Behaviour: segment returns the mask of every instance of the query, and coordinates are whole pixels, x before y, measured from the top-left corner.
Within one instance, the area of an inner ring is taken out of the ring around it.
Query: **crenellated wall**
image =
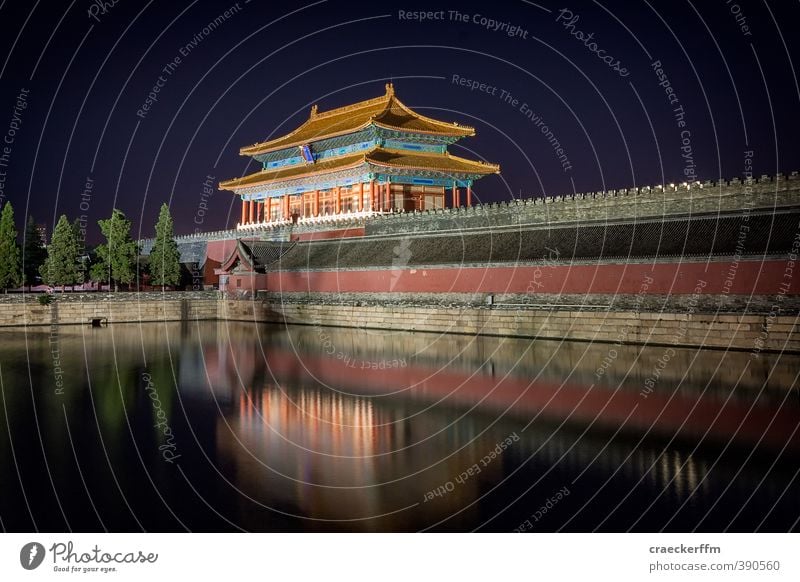
[[[800,206],[800,176],[795,172],[788,177],[779,175],[774,178],[766,176],[747,182],[738,180],[635,188],[569,195],[522,199],[463,208],[379,216],[366,223],[366,235],[417,233],[445,230],[493,228],[520,225],[537,225],[559,223],[627,220],[648,217],[741,211],[746,209]]]
[[[274,240],[289,240],[292,235],[340,229],[365,229],[365,235],[390,234],[507,226],[519,224],[545,224],[555,222],[628,219],[632,218],[715,212],[729,212],[743,209],[766,208],[800,205],[800,174],[793,172],[789,175],[764,176],[748,181],[738,179],[653,186],[522,199],[478,205],[472,207],[379,215],[371,217],[335,216],[325,220],[293,225],[286,223],[270,226],[255,225],[249,228],[199,233],[175,237],[179,243],[252,237]],[[152,239],[143,239],[140,243],[147,249],[152,243]]]

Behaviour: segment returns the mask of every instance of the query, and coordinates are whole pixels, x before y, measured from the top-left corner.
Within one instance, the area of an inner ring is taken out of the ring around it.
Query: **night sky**
[[[502,174],[478,181],[474,191],[483,202],[664,183],[739,177],[751,167],[756,176],[800,170],[800,93],[795,66],[800,60],[796,27],[800,17],[799,2],[654,1],[646,2],[388,2],[358,3],[334,0],[303,3],[208,1],[71,1],[0,0],[0,196],[13,202],[20,230],[27,213],[49,228],[62,212],[74,219],[85,213],[90,224],[89,242],[99,242],[97,222],[118,206],[134,221],[134,236],[151,236],[161,202],[170,203],[179,234],[233,227],[240,209],[231,192],[203,190],[205,185],[256,171],[258,165],[238,155],[239,147],[288,133],[305,120],[313,103],[323,110],[382,95],[389,80],[403,102],[428,116],[475,126],[478,135],[451,146],[451,153],[501,164]],[[161,77],[159,92],[147,111],[142,108]],[[569,163],[559,161],[551,139],[557,139]],[[437,11],[421,22],[413,12]],[[81,198],[90,179],[91,195]]]

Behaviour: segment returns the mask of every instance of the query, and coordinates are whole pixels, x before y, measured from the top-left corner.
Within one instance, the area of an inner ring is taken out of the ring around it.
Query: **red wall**
[[[538,266],[401,269],[386,269],[292,272],[275,272],[267,274],[267,288],[271,291],[298,292],[404,292],[499,293],[577,294],[691,294],[697,292],[711,294],[723,294],[732,264],[729,260],[705,263],[665,263]],[[770,260],[766,261],[740,261],[726,292],[732,294],[776,294],[784,280],[786,261]],[[787,294],[800,294],[800,277],[790,278]],[[706,286],[698,289],[698,281],[706,281]]]
[[[266,275],[262,274],[256,274],[252,275],[244,274],[232,274],[227,276],[228,280],[227,285],[220,287],[222,291],[234,292],[247,291],[255,292],[256,291],[266,289]]]

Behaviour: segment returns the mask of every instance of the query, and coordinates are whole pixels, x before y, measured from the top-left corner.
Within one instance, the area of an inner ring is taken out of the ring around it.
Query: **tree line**
[[[61,215],[53,231],[50,243],[45,246],[33,217],[28,216],[22,246],[17,241],[18,236],[11,202],[5,202],[0,213],[0,288],[5,290],[38,284],[39,280],[50,286],[73,286],[91,281],[107,285],[117,291],[120,285],[129,286],[136,281],[140,249],[131,236],[131,223],[122,211],[115,208],[109,218],[97,221],[105,241],[87,252],[81,245],[81,228],[77,220],[71,224],[66,215]],[[158,286],[177,285],[181,277],[180,255],[174,235],[174,224],[167,205],[163,204],[155,227],[156,235],[147,265],[151,284]]]

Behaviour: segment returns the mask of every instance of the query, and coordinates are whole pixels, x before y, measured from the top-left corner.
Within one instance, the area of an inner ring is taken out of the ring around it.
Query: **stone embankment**
[[[674,305],[669,312],[602,305],[586,306],[575,304],[548,305],[497,303],[450,304],[370,303],[361,301],[332,303],[302,301],[290,302],[269,295],[237,300],[222,298],[213,292],[152,294],[123,293],[98,296],[67,296],[55,300],[51,305],[41,305],[30,294],[25,302],[7,301],[0,303],[0,326],[90,325],[92,318],[113,324],[203,320],[248,321],[281,325],[332,326],[406,331],[577,340],[617,344],[642,343],[672,346],[699,346],[759,351],[800,351],[800,322],[797,315],[785,315],[784,305],[776,298],[773,303],[765,302],[763,312],[743,314],[707,312],[699,305]]]

